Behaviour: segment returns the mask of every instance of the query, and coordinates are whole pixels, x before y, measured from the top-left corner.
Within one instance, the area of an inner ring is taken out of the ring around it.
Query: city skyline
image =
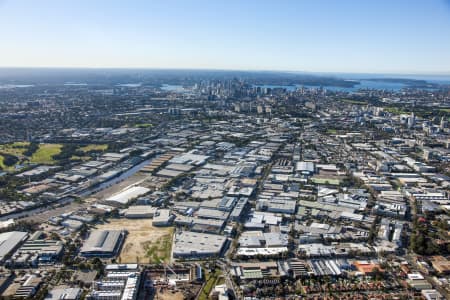
[[[0,51],[0,67],[104,68],[262,70],[293,71],[318,73],[376,73],[449,75],[450,71],[450,41],[444,37],[450,35],[450,5],[448,1],[379,1],[372,3],[362,3],[358,1],[319,1],[309,2],[291,1],[273,2],[269,1],[227,2],[194,1],[189,3],[182,1],[172,1],[170,7],[164,1],[135,1],[126,5],[119,2],[101,1],[96,2],[80,1],[73,3],[53,1],[41,1],[38,6],[29,1],[0,1],[0,34],[5,42]]]

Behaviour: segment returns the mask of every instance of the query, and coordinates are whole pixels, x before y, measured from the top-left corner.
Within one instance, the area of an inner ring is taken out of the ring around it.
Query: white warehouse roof
[[[8,255],[22,242],[29,236],[26,232],[13,231],[11,232],[0,233],[0,261],[3,261],[7,255]]]
[[[136,186],[125,190],[113,196],[106,199],[106,201],[111,202],[116,202],[120,204],[126,204],[131,200],[147,193],[151,190],[150,189],[143,187]]]

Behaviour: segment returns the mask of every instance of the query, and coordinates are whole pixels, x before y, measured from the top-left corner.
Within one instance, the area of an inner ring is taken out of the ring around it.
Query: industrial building
[[[201,233],[185,231],[175,234],[173,254],[174,257],[187,258],[210,257],[220,256],[225,248],[228,239],[224,236],[212,234]]]
[[[112,196],[106,199],[105,201],[112,205],[120,206],[125,205],[130,201],[138,197],[148,193],[150,189],[144,187],[134,186]]]
[[[125,231],[117,230],[96,230],[91,233],[89,237],[85,242],[80,252],[81,255],[87,257],[111,257],[116,255],[122,245],[125,238]]]
[[[38,231],[33,234],[30,237],[12,256],[7,262],[8,265],[18,267],[32,266],[36,266],[40,263],[45,264],[51,263],[55,261],[62,255],[63,249],[63,242],[55,240],[47,240],[42,238],[44,233],[42,231]]]
[[[175,215],[171,214],[170,210],[168,209],[159,209],[156,214],[153,218],[152,226],[170,226],[175,218]]]
[[[86,299],[97,300],[133,300],[137,299],[138,290],[139,290],[141,274],[137,269],[137,265],[133,264],[128,265],[108,265],[106,268],[107,273],[100,279],[94,282],[93,287],[89,294],[86,297]]]
[[[147,205],[134,205],[136,206],[131,206],[127,209],[124,212],[124,217],[129,218],[152,218],[156,214],[157,208]]]
[[[59,288],[55,288],[50,291],[49,292],[45,298],[45,300],[76,300],[80,299],[82,294],[82,289],[80,288],[76,288],[63,287]]]
[[[28,236],[29,235],[25,232],[14,231],[10,232],[0,233],[0,263],[3,263],[8,256],[15,250],[18,248],[21,243],[25,241]]]

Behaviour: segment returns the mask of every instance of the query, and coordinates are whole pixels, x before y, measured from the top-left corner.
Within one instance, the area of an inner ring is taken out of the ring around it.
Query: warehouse
[[[175,218],[175,215],[172,214],[169,209],[161,209],[157,211],[156,215],[154,215],[152,225],[155,226],[170,226]]]
[[[193,169],[193,166],[185,164],[168,164],[170,165],[166,166],[166,169],[171,170],[179,171],[184,172],[188,172]]]
[[[82,294],[82,290],[79,288],[59,287],[60,288],[55,288],[50,291],[49,292],[45,298],[45,300],[62,300],[60,299],[69,300],[76,300],[80,299]]]
[[[50,263],[56,261],[61,255],[63,251],[63,242],[57,240],[53,240],[43,239],[44,232],[40,231],[36,231],[12,256],[10,260],[10,264],[16,266],[25,266],[29,265],[33,266],[39,263]]]
[[[226,245],[227,239],[225,236],[218,235],[184,231],[175,235],[174,244],[173,256],[176,257],[190,258],[209,257],[216,257],[221,255]]]
[[[200,208],[198,212],[197,211],[196,216],[200,218],[211,219],[226,220],[228,217],[230,212],[218,210],[216,209]]]
[[[243,231],[239,239],[239,247],[251,248],[253,247],[257,248],[264,247],[262,248],[281,247],[286,247],[288,244],[288,238],[287,234],[285,234],[278,232],[263,233],[262,231]]]
[[[181,171],[171,170],[167,169],[163,169],[158,172],[157,173],[158,176],[163,177],[174,178],[183,174],[183,172]]]
[[[248,202],[248,198],[243,198],[239,199],[235,206],[230,215],[230,219],[233,221],[237,221],[240,220],[240,219],[247,207]]]
[[[14,231],[10,232],[0,233],[0,263],[4,262],[8,255],[12,253],[28,236],[29,235],[25,232]]]
[[[87,257],[111,257],[116,255],[120,248],[124,240],[125,236],[125,232],[120,230],[96,230],[91,233],[89,237],[85,242],[80,252],[81,255]]]
[[[308,261],[309,266],[312,271],[313,271],[315,276],[336,276],[341,275],[341,272],[340,267],[337,260],[330,260],[332,259],[327,260],[323,259],[324,260],[312,260]]]
[[[296,201],[290,198],[286,197],[283,197],[273,196],[269,199],[265,199],[265,198],[258,199],[256,208],[263,211],[266,210],[269,212],[289,214],[294,214],[296,209]]]
[[[299,173],[310,175],[314,173],[315,171],[315,166],[313,162],[308,162],[302,161],[296,163],[296,171]]]
[[[149,189],[144,187],[134,186],[106,199],[106,201],[113,205],[124,205],[128,203],[130,201],[149,192],[151,190]]]
[[[170,162],[172,164],[187,164],[197,166],[203,165],[209,157],[210,156],[198,155],[191,153],[185,153],[171,159]]]
[[[136,206],[131,206],[127,209],[124,212],[124,217],[129,218],[152,218],[155,214],[157,210],[157,208],[151,206],[145,205],[134,205]]]

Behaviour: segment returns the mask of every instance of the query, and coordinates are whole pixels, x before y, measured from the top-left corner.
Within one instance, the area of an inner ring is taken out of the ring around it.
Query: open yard
[[[169,262],[171,257],[171,253],[173,232],[173,228],[157,227],[152,227],[152,219],[110,219],[107,223],[96,226],[100,229],[117,230],[127,230],[128,234],[118,260],[122,263],[150,263]]]

